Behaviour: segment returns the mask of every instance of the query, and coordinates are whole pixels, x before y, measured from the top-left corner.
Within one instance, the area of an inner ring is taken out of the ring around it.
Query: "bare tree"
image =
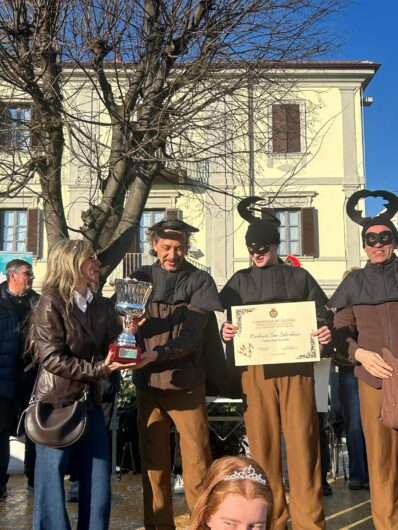
[[[15,196],[28,188],[39,194],[43,202],[49,250],[60,237],[69,237],[71,229],[67,223],[61,190],[63,182],[71,168],[84,175],[90,191],[80,231],[102,254],[104,279],[124,256],[136,229],[155,178],[160,176],[182,186],[212,187],[207,178],[200,178],[200,168],[209,167],[216,172],[233,163],[233,175],[243,184],[247,183],[248,126],[256,129],[256,123],[248,124],[248,93],[255,104],[253,115],[259,122],[264,119],[267,99],[285,96],[293,85],[275,81],[275,72],[286,67],[288,62],[307,60],[328,51],[332,43],[325,26],[341,4],[335,0],[105,0],[3,0],[0,9],[0,63],[2,131],[9,138],[2,145],[9,148],[0,164],[0,192],[3,197]],[[28,120],[10,115],[6,100],[11,97],[31,101],[32,110]],[[268,141],[259,125],[256,135],[257,146],[261,147]],[[15,135],[20,120],[21,129],[30,127],[29,139]]]

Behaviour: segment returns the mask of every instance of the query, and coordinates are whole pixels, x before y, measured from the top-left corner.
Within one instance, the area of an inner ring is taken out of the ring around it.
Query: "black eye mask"
[[[379,243],[383,246],[387,245],[392,244],[394,240],[393,233],[390,231],[385,231],[378,233],[370,232],[366,233],[364,237],[365,244],[371,247],[373,247],[378,243]]]
[[[262,256],[270,252],[270,249],[271,245],[267,244],[259,243],[255,243],[257,244],[253,244],[248,247],[249,254],[252,255],[256,254],[260,256]]]

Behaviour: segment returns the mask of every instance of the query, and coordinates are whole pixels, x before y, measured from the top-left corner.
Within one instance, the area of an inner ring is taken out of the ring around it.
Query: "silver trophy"
[[[153,287],[152,283],[140,281],[133,279],[115,279],[116,299],[117,299],[115,307],[118,313],[124,317],[124,327],[123,331],[117,338],[116,342],[110,345],[110,349],[114,352],[113,360],[124,363],[135,362],[140,360],[141,348],[137,346],[135,336],[129,329],[131,322],[143,316],[145,312],[146,304]]]

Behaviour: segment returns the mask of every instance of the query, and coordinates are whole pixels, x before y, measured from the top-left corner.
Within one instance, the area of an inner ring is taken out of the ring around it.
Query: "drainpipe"
[[[253,112],[253,86],[251,81],[249,81],[248,88],[248,129],[249,151],[249,196],[255,196],[255,186],[254,149],[254,130],[253,123],[254,119]]]

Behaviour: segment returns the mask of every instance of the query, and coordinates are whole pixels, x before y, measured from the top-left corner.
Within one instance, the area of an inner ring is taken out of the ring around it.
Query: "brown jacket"
[[[360,347],[377,353],[383,356],[382,348],[388,348],[398,359],[398,301],[390,301],[374,305],[355,305],[346,307],[337,311],[334,318],[333,341],[340,352],[347,355],[351,360],[355,361],[355,353],[358,347]],[[382,388],[382,379],[373,376],[360,365],[355,367],[356,376],[374,388]]]
[[[190,390],[204,383],[206,378],[205,365],[211,363],[212,359],[217,357],[218,347],[222,348],[215,318],[210,312],[223,309],[219,300],[216,286],[209,274],[184,261],[179,271],[173,272],[165,270],[157,263],[149,267],[142,267],[133,274],[136,279],[153,282],[154,290],[147,306],[148,319],[140,329],[138,335],[138,341],[145,350],[157,350],[158,356],[156,361],[134,372],[134,381],[137,387],[159,391],[169,391]]]
[[[155,350],[159,353],[157,361],[134,373],[134,380],[137,387],[161,390],[183,390],[194,388],[205,382],[205,373],[203,359],[203,348],[204,334],[208,321],[209,312],[194,306],[185,303],[171,304],[153,302],[148,304],[147,311],[150,317],[140,332],[140,339],[143,343],[146,350]]]
[[[36,397],[41,400],[57,404],[64,404],[80,398],[87,383],[91,384],[93,401],[97,404],[101,402],[101,395],[99,381],[108,377],[108,371],[103,361],[108,351],[108,346],[118,334],[120,327],[111,301],[96,294],[89,305],[86,313],[81,312],[74,304],[68,321],[66,313],[66,307],[57,292],[53,291],[42,296],[33,314],[34,335],[36,352],[40,361],[40,371],[37,382]]]

